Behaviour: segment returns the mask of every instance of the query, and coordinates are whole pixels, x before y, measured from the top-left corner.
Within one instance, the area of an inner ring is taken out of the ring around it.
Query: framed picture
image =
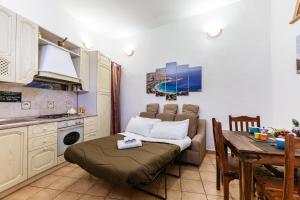
[[[147,73],[146,78],[147,79],[146,90],[148,94],[155,94],[155,87],[156,79],[155,81],[156,75],[156,73],[154,72],[150,73]]]
[[[146,78],[146,90],[148,94],[154,94],[158,97],[166,97],[166,100],[171,101],[177,100],[177,96],[188,96],[190,92],[202,92],[202,67],[199,66],[195,67],[191,67],[187,64],[183,65],[177,65],[177,62],[171,62],[167,63],[165,68],[158,68],[155,72],[147,73]]]
[[[177,96],[188,96],[189,94],[189,65],[181,65],[177,66]]]
[[[191,67],[193,68],[189,68],[189,92],[201,92],[202,90],[202,67]]]
[[[166,94],[166,68],[161,68],[156,70],[156,77],[155,81],[156,79],[155,86],[155,92],[157,97],[161,96],[165,96]]]

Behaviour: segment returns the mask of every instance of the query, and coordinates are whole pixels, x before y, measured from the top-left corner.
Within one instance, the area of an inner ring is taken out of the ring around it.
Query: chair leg
[[[229,200],[229,185],[230,181],[229,181],[228,177],[224,176],[223,179],[224,194],[224,200]]]
[[[220,169],[218,163],[216,165],[216,189],[219,190],[220,190],[220,181],[221,183],[220,176],[221,178]]]

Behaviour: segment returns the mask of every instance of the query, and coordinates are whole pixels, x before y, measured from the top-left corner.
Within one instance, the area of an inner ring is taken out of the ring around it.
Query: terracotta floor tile
[[[131,200],[156,200],[156,198],[150,195],[140,191],[135,190],[133,194]]]
[[[66,165],[68,166],[65,166],[57,170],[52,173],[54,175],[64,176],[70,172],[75,168],[70,165]]]
[[[86,195],[82,195],[80,198],[80,200],[103,200],[106,198],[97,196]]]
[[[58,179],[62,177],[60,176],[58,176],[50,174],[32,183],[31,186],[39,187],[43,187],[43,188],[47,187],[51,184],[55,182]]]
[[[65,192],[63,192],[56,197],[55,200],[75,200],[79,199],[81,195],[78,193],[76,193],[64,191]]]
[[[41,190],[43,189],[41,188],[29,186],[27,186],[17,191],[5,198],[3,199],[6,200],[26,200],[30,198],[31,197],[32,197]]]
[[[186,192],[182,192],[182,200],[207,200],[206,197],[206,195],[204,194],[192,193]]]
[[[79,178],[88,177],[89,175],[89,173],[88,173],[84,170],[80,168],[73,168],[73,170],[72,170],[66,174],[65,175],[65,176],[75,178]]]
[[[168,190],[172,190],[181,191],[181,182],[180,178],[173,177],[169,176],[167,176],[167,188]],[[165,179],[163,178],[162,177],[160,185],[160,189],[164,189],[165,185]]]
[[[127,200],[131,199],[134,190],[130,187],[122,187],[118,186],[120,187],[114,187],[108,196],[109,199],[118,199]]]
[[[237,184],[233,184],[231,181],[229,188],[230,194],[233,199],[241,199],[239,198],[240,196],[239,190],[240,192],[239,185]]]
[[[48,186],[48,188],[53,189],[60,190],[64,190],[68,187],[72,185],[75,181],[76,181],[78,180],[73,178],[67,177],[62,177],[58,179],[55,182]]]
[[[40,191],[32,197],[30,197],[30,200],[52,200],[62,192],[63,191],[48,189],[43,189]]]
[[[85,193],[94,185],[96,181],[94,179],[82,178],[83,179],[79,179],[73,184],[69,187],[68,186],[67,191],[79,193]]]
[[[223,196],[223,189],[222,186],[220,191],[216,190],[216,184],[215,182],[203,181],[204,189],[205,189],[205,193],[208,195]]]
[[[207,200],[222,200],[225,198],[222,196],[217,196],[211,195],[207,195]],[[231,200],[231,197],[228,198]]]
[[[205,157],[202,162],[202,163],[207,164],[213,164],[212,160],[210,158],[206,157]]]
[[[87,194],[97,196],[102,196],[104,197],[108,195],[112,189],[112,188],[111,184],[110,184],[106,182],[98,181],[85,193]]]
[[[215,172],[216,174],[216,166],[212,164],[210,164],[202,163],[199,169],[200,172],[207,172],[205,171],[211,172]]]
[[[181,167],[182,172],[183,170],[187,170],[198,171],[199,169],[199,167],[194,165],[192,165],[182,164]]]
[[[182,179],[181,182],[182,191],[185,192],[201,193],[203,194],[205,193],[204,190],[203,186],[201,181],[195,180]]]
[[[183,170],[181,176],[182,179],[187,179],[196,180],[200,180],[200,175],[198,169],[197,171],[191,170]]]
[[[181,191],[169,190],[167,192],[167,198],[171,200],[181,200]],[[159,195],[163,197],[165,196],[165,191],[161,189],[159,192]]]
[[[200,172],[200,175],[203,182],[208,181],[212,182],[216,182],[216,173],[214,172]]]

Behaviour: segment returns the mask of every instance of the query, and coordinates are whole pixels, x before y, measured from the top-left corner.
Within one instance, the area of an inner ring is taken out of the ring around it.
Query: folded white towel
[[[117,141],[117,145],[119,150],[124,149],[133,148],[142,146],[142,142],[140,140],[136,140],[135,138],[135,141],[127,142],[126,142],[123,140],[119,140]]]
[[[136,139],[131,137],[124,137],[124,139],[125,143],[129,143],[136,142]]]

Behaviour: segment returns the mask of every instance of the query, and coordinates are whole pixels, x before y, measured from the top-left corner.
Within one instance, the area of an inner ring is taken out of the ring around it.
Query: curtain
[[[111,135],[116,134],[121,132],[120,123],[120,91],[121,71],[121,65],[120,65],[116,63],[112,62],[111,67]]]

